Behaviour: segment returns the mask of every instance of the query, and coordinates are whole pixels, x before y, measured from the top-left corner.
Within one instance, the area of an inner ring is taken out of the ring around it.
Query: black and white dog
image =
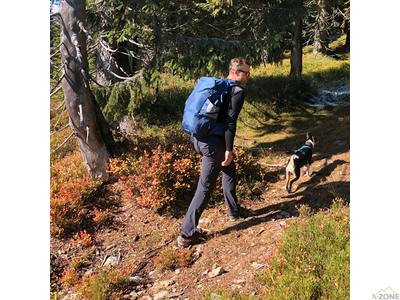
[[[296,153],[292,155],[289,160],[286,167],[286,189],[289,194],[291,192],[292,184],[299,179],[300,175],[300,171],[301,167],[306,166],[306,174],[309,178],[309,169],[312,162],[312,153],[317,139],[313,136],[307,132],[307,139],[304,145],[299,149],[294,152]],[[290,174],[294,175],[294,179],[290,180]]]

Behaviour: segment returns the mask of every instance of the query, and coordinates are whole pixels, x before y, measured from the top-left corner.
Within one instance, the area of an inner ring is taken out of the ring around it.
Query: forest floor
[[[153,264],[156,258],[165,247],[178,247],[177,239],[183,217],[177,218],[158,214],[122,199],[118,182],[106,184],[95,193],[99,202],[107,203],[113,216],[113,223],[91,232],[96,249],[80,267],[83,273],[89,273],[104,262],[107,257],[117,257],[120,264],[135,266],[138,283],[134,285],[124,294],[123,299],[201,299],[205,294],[219,290],[239,290],[247,295],[259,293],[260,288],[254,278],[255,273],[265,265],[267,258],[271,255],[289,223],[298,216],[298,207],[303,204],[309,206],[316,211],[329,207],[333,199],[340,197],[350,202],[350,107],[332,108],[309,113],[310,117],[300,120],[276,120],[282,124],[291,121],[290,133],[297,132],[292,138],[284,138],[289,132],[281,131],[277,140],[272,135],[267,140],[268,132],[263,135],[256,133],[251,134],[238,130],[236,145],[252,146],[256,149],[273,149],[273,155],[264,155],[260,161],[265,168],[265,178],[269,183],[267,189],[256,202],[244,202],[250,210],[247,217],[234,222],[229,221],[225,204],[208,206],[199,220],[205,229],[205,238],[191,247],[192,261],[188,267],[162,271]],[[313,154],[313,162],[310,169],[311,177],[306,177],[303,169],[301,178],[294,184],[294,193],[288,194],[285,189],[285,175],[283,169],[292,151],[301,147],[305,140],[305,133],[309,130],[317,136],[318,141]],[[51,238],[50,254],[53,270],[61,270],[83,255],[88,250],[74,243],[72,237],[60,239]],[[68,288],[64,286],[62,299],[81,299],[72,291],[67,295]],[[223,272],[217,276],[212,272],[222,266]],[[274,124],[270,123],[268,128],[273,128]]]

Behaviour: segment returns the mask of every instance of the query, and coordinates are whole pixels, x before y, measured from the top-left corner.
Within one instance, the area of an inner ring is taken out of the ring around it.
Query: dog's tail
[[[292,155],[290,158],[289,163],[292,164],[294,163],[294,160],[299,159],[299,156],[295,155]]]

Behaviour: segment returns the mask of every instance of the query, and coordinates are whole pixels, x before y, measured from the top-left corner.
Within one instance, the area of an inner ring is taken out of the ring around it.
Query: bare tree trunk
[[[326,54],[328,47],[329,43],[329,39],[327,27],[328,9],[328,5],[327,0],[319,0],[318,12],[317,19],[317,27],[315,32],[313,48],[313,52],[314,54],[319,53]]]
[[[294,23],[292,33],[292,48],[290,60],[291,65],[290,76],[290,80],[300,83],[301,82],[302,64],[302,19],[300,16]]]
[[[90,174],[100,178],[107,179],[108,175],[106,171],[110,155],[108,150],[104,141],[107,138],[110,143],[111,132],[104,127],[105,121],[90,90],[89,83],[87,78],[88,68],[86,46],[86,37],[84,30],[86,15],[85,10],[86,0],[62,0],[60,4],[61,24],[61,59],[64,64],[64,77],[62,81],[62,85],[66,107],[69,117],[69,124],[77,138],[79,147],[86,166]]]

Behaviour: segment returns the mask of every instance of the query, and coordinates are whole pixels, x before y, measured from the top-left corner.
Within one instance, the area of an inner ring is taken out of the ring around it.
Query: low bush
[[[51,166],[50,171],[50,220],[51,230],[53,234],[58,235],[69,231],[76,230],[81,223],[87,198],[91,194],[94,189],[100,185],[100,181],[91,177],[87,171],[81,156],[77,151],[70,155],[66,156]]]
[[[186,267],[188,266],[192,256],[193,250],[187,249],[175,249],[170,246],[166,246],[155,259],[154,264],[160,271],[167,269],[173,270],[180,267]]]
[[[132,276],[133,272],[131,268],[115,266],[116,267],[108,267],[100,268],[93,272],[89,274],[85,274],[75,287],[78,293],[84,296],[84,299],[92,300],[115,299],[120,299],[125,290],[128,288],[131,283],[130,280],[130,276]]]
[[[182,138],[177,133],[168,139],[174,139],[174,142],[165,146],[160,144],[157,148],[149,151],[144,150],[143,154],[135,158],[135,153],[130,156],[113,159],[110,164],[110,171],[114,174],[120,177],[119,181],[123,190],[125,198],[136,201],[141,205],[145,207],[152,207],[158,210],[172,206],[175,208],[179,207],[186,198],[187,200],[187,195],[192,193],[196,187],[200,167],[199,163],[200,159],[198,155],[194,152],[193,147],[188,139],[182,142]]]
[[[310,207],[302,207],[300,211],[300,217],[289,226],[282,239],[277,245],[277,250],[268,260],[268,267],[255,276],[264,288],[264,295],[269,299],[350,299],[350,208],[341,200],[336,200],[329,210],[312,215]]]
[[[151,207],[157,210],[170,210],[175,212],[180,210],[188,204],[196,189],[201,165],[201,157],[195,151],[188,135],[181,135],[176,133],[169,136],[165,144],[161,144],[155,149],[149,151],[144,150],[142,156],[138,150],[131,155],[113,159],[110,165],[110,171],[119,178],[125,199],[129,199],[137,202],[144,207]],[[263,174],[262,168],[248,150],[239,148],[234,151],[238,183],[237,192],[239,200],[253,199],[255,195],[259,195],[264,187]],[[212,196],[212,200],[219,201],[223,199],[220,176],[217,182],[216,188]]]

